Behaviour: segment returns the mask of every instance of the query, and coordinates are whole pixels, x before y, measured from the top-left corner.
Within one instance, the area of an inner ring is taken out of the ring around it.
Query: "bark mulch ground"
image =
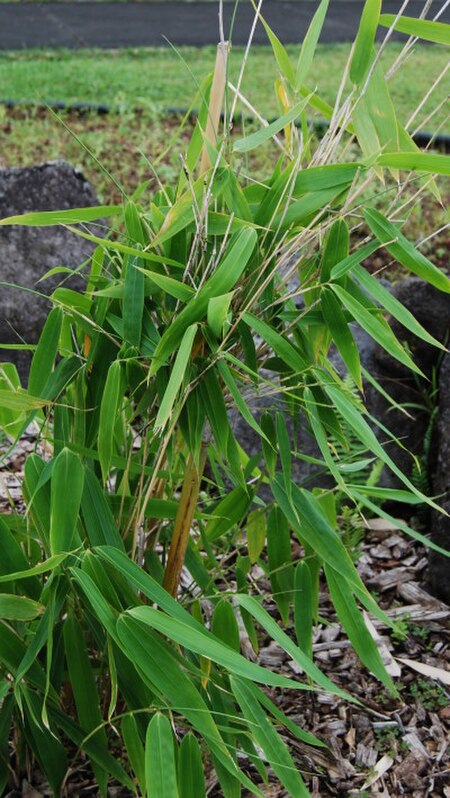
[[[335,617],[326,589],[320,595],[320,622],[314,635],[314,657],[317,665],[341,687],[360,700],[360,705],[351,704],[328,694],[268,691],[270,695],[291,719],[326,742],[328,748],[318,749],[307,746],[292,737],[288,739],[289,746],[314,798],[344,797],[348,796],[394,798],[405,796],[412,798],[450,798],[449,736],[450,718],[450,607],[433,598],[425,589],[427,557],[425,548],[382,519],[368,520],[363,542],[359,545],[358,570],[388,616],[401,621],[400,633],[392,634],[378,620],[368,619],[368,625],[400,693],[400,700],[393,699],[360,663]],[[24,437],[15,451],[0,467],[0,513],[22,510],[21,485],[25,455],[37,445],[32,433]],[[292,676],[297,673],[296,666],[274,641],[262,637],[258,660],[261,664]],[[67,795],[88,797],[96,794],[87,763],[80,761],[75,763],[67,782]],[[39,798],[50,794],[48,786],[32,767],[26,779],[22,776],[10,797]],[[281,798],[286,795],[274,781],[264,790],[268,798]],[[209,796],[219,798],[221,793],[212,772],[209,778]],[[255,571],[259,587],[271,593],[263,573]],[[110,796],[125,796],[129,793],[112,785]],[[269,597],[265,607],[277,618],[276,608]],[[249,766],[248,774],[257,781],[257,776]]]

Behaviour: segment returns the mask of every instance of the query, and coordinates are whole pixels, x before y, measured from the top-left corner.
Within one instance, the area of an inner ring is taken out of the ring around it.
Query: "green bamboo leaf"
[[[290,606],[292,601],[293,573],[290,532],[286,519],[278,507],[273,507],[269,513],[267,527],[267,547],[270,583],[274,599],[284,624],[288,624]]]
[[[154,357],[150,370],[150,375],[155,374],[177,347],[187,327],[196,322],[200,321],[206,314],[209,300],[213,297],[220,296],[231,291],[246,267],[255,247],[257,240],[256,232],[251,228],[243,228],[234,238],[224,258],[216,270],[198,293],[186,306],[169,326],[162,336],[154,352]]]
[[[146,788],[148,798],[179,798],[176,775],[175,752],[175,742],[170,722],[164,714],[157,712],[150,722],[146,733],[145,752],[145,766]]]
[[[55,359],[57,354],[63,318],[63,312],[61,308],[55,307],[49,314],[43,328],[38,345],[34,353],[30,368],[28,387],[29,393],[33,396],[41,396],[42,392],[46,385],[54,366]]]
[[[214,610],[211,623],[211,632],[217,639],[225,643],[240,654],[240,640],[239,629],[234,610],[230,601],[224,599],[218,603]]]
[[[8,217],[0,220],[0,225],[41,226],[73,224],[90,222],[109,217],[117,214],[121,212],[121,206],[115,205],[100,206],[88,207],[57,211],[36,212]]]
[[[393,357],[413,371],[422,376],[424,376],[405,349],[400,343],[390,328],[382,323],[379,319],[360,303],[349,293],[339,285],[332,283],[332,289],[358,324]],[[341,351],[338,342],[336,341],[339,351]],[[349,368],[349,364],[345,361]]]
[[[85,529],[91,546],[106,545],[111,545],[123,550],[124,544],[105,494],[97,477],[92,469],[86,467],[84,485],[81,503],[81,507]],[[122,499],[118,497],[121,504]]]
[[[265,322],[250,313],[243,313],[243,320],[259,335],[263,338],[280,358],[295,372],[297,373],[308,370],[308,365],[303,357],[288,339],[283,337]]]
[[[128,714],[122,719],[121,726],[121,730],[127,754],[131,767],[135,774],[142,795],[145,795],[145,751],[134,715]]]
[[[312,588],[311,573],[308,565],[306,561],[302,560],[295,569],[294,590],[294,625],[298,647],[312,660],[313,619],[314,613],[312,603]]]
[[[373,431],[353,402],[335,385],[327,385],[325,389],[334,405],[347,424],[352,428],[359,439],[368,449],[387,465],[390,469],[403,483],[408,489],[424,502],[431,506],[438,511],[442,513],[442,509],[430,498],[424,495],[397,466],[376,437]],[[330,560],[330,564],[334,567],[336,566]]]
[[[103,480],[106,481],[108,477],[114,450],[114,431],[121,402],[120,388],[121,384],[121,366],[120,362],[116,360],[109,367],[104,389],[101,401],[100,410],[98,434],[98,451],[102,472]]]
[[[130,617],[139,621],[146,626],[157,630],[188,650],[207,657],[229,671],[245,678],[269,685],[299,689],[310,689],[309,686],[294,681],[280,674],[275,673],[254,663],[249,661],[228,646],[219,641],[205,629],[201,632],[191,626],[169,616],[151,607],[139,606],[126,611],[124,618]]]
[[[120,617],[117,623],[117,633],[119,641],[128,658],[135,663],[147,682],[161,692],[170,706],[181,711],[197,732],[203,736],[210,750],[228,772],[238,779],[248,789],[262,798],[262,794],[236,766],[227,749],[210,712],[206,704],[192,680],[180,666],[180,657],[176,657],[169,645],[158,635],[141,623],[130,617],[126,613]]]
[[[248,551],[251,563],[256,563],[262,552],[265,544],[266,536],[266,523],[265,508],[259,508],[249,513],[248,518],[247,517],[246,531]]]
[[[316,666],[280,627],[276,620],[274,620],[254,597],[238,592],[235,596],[235,600],[238,605],[252,616],[262,627],[283,649],[316,684],[327,691],[353,701],[348,695],[338,687],[326,676]]]
[[[431,42],[450,45],[450,24],[430,20],[418,19],[413,17],[403,16],[398,17],[394,14],[381,14],[379,21],[380,25],[390,28],[393,26],[396,31],[420,38]]]
[[[70,554],[64,553],[54,555],[38,565],[22,570],[6,574],[2,574],[0,577],[0,583],[5,583],[10,581],[14,582],[19,580],[26,579],[56,570],[68,557]]]
[[[341,308],[340,304],[330,289],[323,288],[320,294],[320,302],[323,315],[326,324],[337,348],[343,360],[354,380],[358,388],[362,390],[361,363],[360,362],[359,353],[354,339]]]
[[[229,309],[234,292],[230,292],[221,296],[211,298],[208,303],[207,318],[208,325],[217,338],[221,338],[223,335],[227,325]]]
[[[381,8],[381,0],[366,0],[361,17],[359,29],[355,40],[352,59],[350,66],[350,79],[355,84],[360,85],[366,76],[368,69],[373,58],[373,46],[378,25]]]
[[[107,753],[107,742],[105,730],[102,725],[103,720],[101,714],[98,694],[94,674],[88,653],[81,625],[73,613],[70,613],[64,623],[63,628],[64,643],[68,672],[75,702],[79,722],[84,731],[89,734],[98,728],[93,738]],[[93,762],[94,774],[102,795],[106,795],[108,772]]]
[[[231,372],[224,360],[219,360],[217,363],[217,369],[223,381],[231,395],[236,405],[236,406],[243,418],[252,429],[254,429],[260,438],[264,438],[265,436],[261,428],[250,411],[242,396],[242,393],[237,385]]]
[[[283,413],[277,412],[276,415],[276,427],[278,450],[281,461],[282,471],[285,483],[287,494],[290,495],[292,480],[292,457],[290,440],[285,417]]]
[[[429,334],[413,315],[401,302],[364,268],[357,264],[352,270],[352,274],[363,288],[366,291],[387,311],[407,329],[422,340],[445,351],[446,347],[434,337]]]
[[[24,390],[20,388],[16,390],[8,389],[0,389],[0,406],[5,409],[19,412],[29,412],[43,407],[47,404],[46,400],[40,399],[31,395]]]
[[[51,480],[50,545],[51,553],[69,552],[73,548],[76,536],[76,530],[83,489],[84,477],[84,468],[78,456],[64,447],[54,462]]]
[[[365,100],[365,106],[369,113],[381,145],[382,149],[389,151],[399,150],[399,125],[394,104],[392,100],[388,84],[384,72],[383,68],[379,62],[372,72],[366,91]]]
[[[371,242],[358,248],[357,250],[334,265],[331,270],[330,277],[331,280],[338,280],[341,278],[356,265],[361,263],[364,260],[372,255],[380,246],[379,241],[375,242]]]
[[[284,114],[275,121],[265,127],[246,137],[237,140],[233,146],[233,151],[241,153],[247,152],[260,146],[273,136],[275,135],[297,119],[308,103],[308,98],[305,98]]]
[[[329,0],[322,0],[314,15],[304,39],[297,64],[296,73],[295,85],[297,92],[306,79],[311,67],[317,45],[328,8]]]
[[[264,753],[269,763],[285,788],[293,798],[308,798],[309,794],[294,763],[286,746],[263,710],[250,685],[243,680],[233,676],[230,680],[232,691],[240,706],[244,716],[249,723],[249,732]]]
[[[178,393],[182,385],[188,367],[193,345],[198,328],[198,324],[193,324],[186,329],[183,336],[173,365],[171,371],[169,381],[161,402],[155,422],[155,429],[163,429],[170,417]]]
[[[127,263],[124,284],[123,311],[123,323],[124,339],[130,344],[139,348],[141,338],[143,313],[144,309],[144,276],[138,267],[140,263],[140,259],[136,258],[129,258]]]
[[[253,500],[253,495],[241,486],[237,486],[222,499],[213,509],[210,519],[206,525],[205,532],[206,536],[211,543],[220,537],[230,530],[234,525],[240,523],[245,516]]]
[[[157,288],[174,297],[184,302],[188,301],[195,295],[195,290],[190,286],[164,274],[160,274],[141,267],[136,266]]]
[[[295,84],[295,73],[287,51],[261,14],[259,12],[259,19],[262,23],[269,40],[280,71],[282,75],[293,88]],[[252,0],[252,4],[256,11],[256,6],[253,0]]]
[[[374,209],[366,209],[364,213],[366,220],[372,231],[379,241],[396,260],[411,271],[440,290],[450,294],[450,279],[414,247],[412,243],[408,241],[398,228],[391,223],[379,212]]]
[[[363,663],[391,693],[397,694],[397,690],[385,668],[379,651],[367,628],[363,618],[358,608],[348,583],[344,577],[331,567],[325,564],[325,572],[331,598],[338,617],[348,636],[355,650]]]
[[[348,258],[349,248],[349,231],[348,226],[344,219],[337,219],[332,225],[329,231],[325,244],[321,260],[320,269],[320,278],[322,283],[327,282],[330,278],[332,269],[338,264]]]
[[[43,613],[45,608],[42,604],[29,598],[6,593],[0,593],[0,618],[6,620],[26,621],[35,619]]]
[[[129,199],[126,203],[124,212],[125,224],[127,236],[132,245],[138,245],[145,246],[146,242],[137,206],[135,202]]]
[[[183,737],[179,748],[178,767],[178,781],[180,798],[206,798],[205,782],[201,750],[196,737],[190,732]]]
[[[421,171],[433,174],[440,174],[446,176],[450,176],[450,165],[448,156],[431,153],[421,152],[415,152],[383,153],[378,157],[376,163],[382,166],[410,171]]]

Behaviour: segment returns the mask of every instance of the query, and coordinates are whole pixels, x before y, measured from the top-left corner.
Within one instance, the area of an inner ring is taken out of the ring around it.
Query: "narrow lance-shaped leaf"
[[[322,289],[320,296],[321,307],[325,322],[340,354],[343,360],[359,389],[362,389],[361,367],[358,349],[350,329],[346,321],[339,302],[330,289]]]
[[[298,645],[305,654],[312,659],[313,614],[313,610],[311,598],[312,594],[311,572],[306,561],[301,561],[295,569],[294,592],[294,625]]]
[[[446,23],[430,20],[420,19],[401,15],[398,19],[395,14],[382,14],[379,20],[379,24],[385,27],[389,27],[394,26],[395,30],[411,36],[415,36],[431,42],[450,45],[450,25]]]
[[[74,546],[77,523],[83,489],[84,477],[84,469],[79,457],[68,449],[64,448],[57,457],[54,463],[51,480],[50,548],[52,554],[70,551]]]
[[[389,327],[384,325],[379,319],[360,303],[348,292],[340,286],[336,284],[332,284],[332,289],[352,316],[369,335],[375,340],[394,358],[405,365],[410,369],[418,374],[422,374],[406,350],[401,344]],[[338,340],[335,339],[338,347],[344,359]],[[339,337],[340,331],[335,329],[334,331]],[[348,357],[349,351],[344,350]],[[350,368],[346,360],[346,364]]]
[[[351,589],[346,579],[330,566],[325,565],[325,572],[332,601],[339,619],[348,635],[351,642],[361,660],[366,666],[381,682],[391,692],[396,694],[397,692],[391,678],[387,672],[378,649],[367,628],[353,596]]]
[[[124,337],[127,342],[135,347],[139,347],[141,337],[142,323],[142,319],[144,308],[144,276],[142,272],[138,267],[140,263],[139,259],[135,258],[129,258],[126,269],[124,286],[123,309],[123,323]]]
[[[155,422],[155,428],[162,429],[166,424],[172,411],[176,398],[184,379],[188,366],[196,333],[198,328],[198,324],[193,324],[187,328],[184,334],[172,368],[168,384],[161,402]]]
[[[362,14],[358,33],[354,45],[354,49],[350,69],[350,78],[354,84],[359,84],[363,81],[373,57],[373,48],[381,7],[381,0],[366,0]]]
[[[19,596],[6,593],[0,593],[0,618],[5,620],[26,621],[32,620],[42,614],[45,609],[43,605],[31,599],[24,596]]]
[[[122,720],[121,727],[122,735],[125,745],[128,758],[131,766],[135,774],[142,795],[145,795],[145,750],[139,734],[138,727],[134,715],[128,714]]]
[[[420,171],[427,172],[431,174],[440,174],[446,176],[450,176],[450,165],[448,155],[441,155],[433,153],[422,152],[405,152],[383,153],[377,159],[377,163],[382,166],[410,171]]]
[[[100,407],[100,413],[98,435],[98,452],[102,471],[103,481],[107,480],[113,456],[114,448],[114,430],[117,419],[117,414],[121,401],[120,393],[121,375],[121,365],[119,361],[114,361],[109,368]]]
[[[278,118],[277,120],[256,132],[244,138],[238,139],[233,146],[233,151],[242,153],[247,152],[260,146],[273,136],[280,132],[284,128],[291,123],[298,119],[301,113],[308,103],[308,97],[298,103],[285,114]]]
[[[80,208],[58,211],[54,211],[36,212],[8,217],[0,220],[0,225],[14,225],[38,227],[42,226],[72,224],[96,221],[98,219],[109,217],[115,215],[121,211],[121,206],[113,205],[107,205],[103,206],[99,206]]]
[[[296,90],[298,91],[306,79],[311,67],[315,52],[329,4],[329,0],[322,0],[314,15],[304,39],[297,64],[296,73]]]
[[[34,396],[40,396],[48,380],[53,369],[55,360],[57,353],[63,318],[63,310],[57,307],[52,310],[48,316],[41,334],[38,345],[34,353],[30,368],[28,387],[30,394]]]
[[[250,684],[236,677],[231,677],[231,688],[242,710],[244,716],[249,722],[249,730],[256,742],[262,749],[270,765],[292,798],[308,798],[309,794],[293,761],[288,749],[269,720],[266,713],[261,706]]]
[[[373,233],[386,248],[389,253],[401,264],[435,287],[450,294],[450,279],[407,240],[400,230],[384,217],[380,212],[373,209],[367,209],[364,213],[367,222]]]
[[[176,774],[174,738],[170,723],[166,716],[158,711],[150,722],[147,730],[145,746],[145,767],[147,798],[179,798]]]
[[[183,737],[179,748],[178,767],[178,781],[180,798],[206,798],[204,771],[200,746],[195,736],[190,732]]]

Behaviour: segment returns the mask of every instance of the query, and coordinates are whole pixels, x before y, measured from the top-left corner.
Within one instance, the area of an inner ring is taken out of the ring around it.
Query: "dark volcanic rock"
[[[446,512],[450,514],[450,354],[446,354],[440,370],[439,389],[439,413],[437,442],[438,450],[436,469],[433,482],[433,492],[441,497],[438,502]],[[450,604],[450,558],[430,549],[428,573],[428,583],[433,594]],[[437,512],[433,512],[431,535],[433,542],[443,548],[450,550],[450,517]]]
[[[43,296],[2,285],[0,289],[0,343],[34,343],[38,340],[40,332],[52,304],[45,298],[60,284],[73,288],[83,286],[82,278],[58,274],[38,284],[39,279],[50,269],[57,266],[78,267],[91,255],[93,247],[91,243],[58,226],[36,228],[16,226],[0,227],[0,280],[40,292]],[[97,199],[94,190],[81,173],[65,162],[53,162],[37,166],[0,170],[0,218],[35,211],[59,210],[96,205]],[[17,365],[23,381],[26,381],[30,358],[28,352],[3,350],[0,354],[0,360],[12,360]]]

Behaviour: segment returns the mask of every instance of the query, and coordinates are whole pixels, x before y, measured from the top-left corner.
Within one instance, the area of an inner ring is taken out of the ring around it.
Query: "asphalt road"
[[[68,48],[91,47],[110,48],[166,45],[166,38],[176,45],[188,45],[197,46],[216,43],[218,39],[218,7],[217,3],[191,2],[111,3],[66,2],[62,3],[0,3],[0,50],[64,47]],[[264,0],[264,16],[283,43],[300,42],[317,6],[316,0],[309,2],[284,2],[280,0]],[[352,40],[357,29],[362,5],[354,0],[335,0],[331,2],[320,41],[332,43]],[[248,1],[239,3],[232,40],[236,44],[246,43],[253,16],[252,6]],[[383,0],[383,12],[392,13],[399,11],[400,0]],[[410,16],[418,16],[423,8],[423,2],[412,0],[407,8]],[[267,43],[266,33],[259,22],[254,39],[255,43]],[[226,36],[234,4],[228,2],[225,6]],[[450,21],[450,8],[440,17],[441,21]],[[436,13],[441,6],[441,2],[433,2]]]

